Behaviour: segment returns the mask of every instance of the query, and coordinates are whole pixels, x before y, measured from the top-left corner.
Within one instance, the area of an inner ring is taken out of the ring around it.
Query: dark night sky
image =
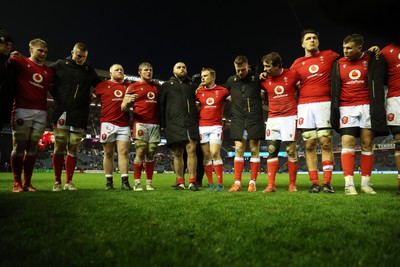
[[[155,78],[166,80],[171,76],[173,65],[178,61],[186,62],[189,75],[199,73],[202,67],[213,67],[217,72],[217,83],[224,83],[229,75],[234,74],[233,60],[237,54],[245,54],[249,59],[250,63],[262,68],[260,60],[263,55],[272,51],[280,52],[285,67],[289,67],[294,59],[304,55],[304,51],[300,44],[300,33],[305,28],[316,28],[320,33],[320,50],[331,49],[341,53],[342,41],[347,34],[360,33],[365,36],[365,49],[374,44],[384,47],[394,37],[388,30],[394,14],[394,0],[381,0],[373,4],[359,3],[363,6],[353,6],[359,2],[339,0],[318,0],[249,1],[244,1],[238,6],[229,1],[159,1],[115,1],[111,1],[106,5],[93,1],[72,1],[23,1],[8,1],[2,4],[2,13],[0,17],[0,26],[8,30],[14,39],[14,49],[29,55],[28,44],[29,40],[39,37],[47,41],[49,45],[48,60],[53,61],[68,56],[74,44],[79,41],[87,43],[89,47],[89,60],[92,66],[98,69],[107,70],[112,63],[119,63],[124,66],[126,74],[136,75],[139,63],[146,60],[153,64]]]

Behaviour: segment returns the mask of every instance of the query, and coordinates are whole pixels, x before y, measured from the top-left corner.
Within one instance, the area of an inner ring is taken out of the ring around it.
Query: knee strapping
[[[279,140],[267,140],[267,144],[268,148],[269,156],[268,158],[273,158],[278,157],[281,141]]]
[[[33,129],[31,133],[31,141],[35,142],[35,143],[39,142],[39,141],[42,137],[44,131],[43,130]]]
[[[148,146],[148,152],[151,153],[155,153],[156,150],[158,145],[154,143],[150,143]]]
[[[30,132],[25,129],[17,129],[12,131],[13,139],[16,140],[21,140],[28,141],[29,138],[28,133],[28,132]]]
[[[302,136],[304,141],[308,140],[317,139],[318,137],[318,135],[316,130],[308,130],[310,131],[305,131],[301,133]]]
[[[70,144],[74,145],[78,145],[80,142],[82,138],[82,134],[80,133],[74,132],[70,132],[70,134],[69,138]]]
[[[143,142],[137,142],[139,143],[135,143],[135,147],[138,148],[146,148],[147,147],[147,143]],[[150,146],[149,147],[150,149]]]
[[[333,130],[328,128],[324,129],[321,129],[317,130],[317,136],[320,137],[332,137],[333,135]]]
[[[67,143],[67,132],[63,131],[59,131],[56,135],[55,133],[55,140],[59,143]]]

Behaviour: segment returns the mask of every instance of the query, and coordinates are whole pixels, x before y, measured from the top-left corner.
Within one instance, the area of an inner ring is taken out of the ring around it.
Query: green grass
[[[234,180],[232,175],[225,175],[225,192],[209,192],[205,190],[206,178],[202,190],[197,192],[172,190],[171,186],[176,179],[170,174],[157,174],[154,178],[155,192],[120,191],[121,179],[115,174],[116,191],[105,191],[105,177],[101,174],[76,174],[73,179],[79,191],[52,192],[53,178],[52,173],[34,173],[33,185],[42,191],[35,193],[11,193],[13,181],[10,173],[0,173],[0,266],[201,266],[400,266],[400,198],[397,194],[397,175],[373,175],[372,182],[378,195],[346,196],[343,192],[344,181],[342,175],[335,175],[332,183],[336,194],[308,194],[310,183],[306,175],[298,175],[298,193],[287,193],[287,175],[282,174],[277,177],[277,193],[262,194],[267,182],[265,174],[260,174],[255,194],[246,192],[249,175],[245,174],[243,179],[244,191],[236,193],[226,192]],[[359,192],[360,179],[358,175],[355,180]]]

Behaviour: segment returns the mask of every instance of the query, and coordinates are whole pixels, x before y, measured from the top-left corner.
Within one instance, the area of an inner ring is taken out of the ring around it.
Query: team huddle
[[[227,191],[231,193],[242,191],[242,175],[245,164],[244,154],[247,144],[251,153],[248,192],[257,192],[257,179],[260,167],[260,140],[266,140],[269,155],[267,160],[268,184],[262,193],[276,193],[275,178],[279,168],[279,152],[282,144],[286,150],[289,180],[288,191],[295,192],[298,167],[297,142],[300,135],[305,145],[305,158],[311,185],[309,193],[335,193],[331,183],[334,162],[332,140],[334,130],[341,135],[341,167],[344,177],[346,195],[358,195],[354,180],[355,148],[358,137],[361,148],[360,162],[361,174],[360,191],[367,194],[377,194],[370,182],[374,162],[373,143],[375,137],[393,134],[395,145],[395,157],[400,195],[400,44],[393,42],[381,49],[375,45],[365,51],[363,35],[353,34],[344,37],[342,54],[329,50],[319,51],[319,33],[313,29],[306,29],[301,34],[301,43],[306,55],[296,59],[289,68],[283,68],[280,53],[272,52],[261,57],[263,70],[260,74],[250,66],[246,56],[238,55],[234,60],[235,74],[227,78],[225,84],[216,84],[216,71],[211,68],[202,68],[200,85],[187,76],[187,64],[178,61],[173,67],[173,76],[161,84],[153,78],[153,68],[150,62],[142,62],[138,68],[139,80],[134,82],[126,80],[123,66],[116,63],[109,68],[110,79],[103,81],[87,63],[88,47],[81,42],[75,44],[69,56],[48,65],[44,64],[48,51],[47,43],[41,39],[32,39],[29,44],[30,57],[26,57],[15,51],[11,53],[12,39],[5,30],[0,30],[1,115],[1,125],[11,123],[13,148],[10,161],[14,181],[13,192],[38,191],[31,183],[39,142],[45,130],[47,119],[47,93],[53,97],[55,106],[52,119],[55,140],[52,161],[54,172],[54,191],[77,190],[73,181],[81,138],[87,127],[90,103],[101,103],[100,138],[104,153],[103,164],[107,190],[113,190],[114,151],[117,150],[118,166],[122,183],[121,190],[153,190],[154,156],[162,135],[166,136],[167,146],[173,151],[173,164],[176,180],[173,189],[198,191],[200,186],[196,179],[196,168],[203,165],[208,184],[206,190],[224,191],[223,170],[224,163],[220,153],[224,136],[223,114],[225,105],[229,100],[231,119],[230,138],[235,142],[234,182]],[[133,165],[133,186],[129,181],[129,161],[128,156],[131,140],[134,141],[136,152]],[[321,147],[322,182],[319,178],[317,145]],[[199,163],[196,149],[199,145],[204,159]],[[66,179],[63,185],[62,171],[65,166]],[[140,185],[143,171],[145,176],[145,185]],[[266,122],[262,112],[267,109],[268,113]],[[188,181],[184,177],[187,171]]]

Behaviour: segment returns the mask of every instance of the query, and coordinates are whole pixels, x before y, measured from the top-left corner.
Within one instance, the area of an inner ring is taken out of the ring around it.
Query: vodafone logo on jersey
[[[350,70],[349,77],[350,79],[355,80],[361,77],[361,72],[358,70],[352,70],[351,72]]]
[[[43,81],[43,77],[42,75],[38,73],[34,73],[32,76],[32,79],[37,83],[41,83]]]
[[[310,73],[315,73],[319,71],[319,66],[314,64],[310,66],[308,70],[309,70]]]
[[[207,106],[208,105],[213,105],[215,101],[214,100],[212,97],[210,97],[206,99]]]
[[[279,85],[280,86],[276,86],[274,89],[275,94],[278,95],[285,93],[284,92],[284,87],[283,87]]]
[[[153,100],[155,97],[155,93],[153,92],[148,92],[147,94],[147,98],[151,100]]]
[[[123,93],[121,90],[115,90],[114,93],[114,95],[118,98],[122,97]]]

